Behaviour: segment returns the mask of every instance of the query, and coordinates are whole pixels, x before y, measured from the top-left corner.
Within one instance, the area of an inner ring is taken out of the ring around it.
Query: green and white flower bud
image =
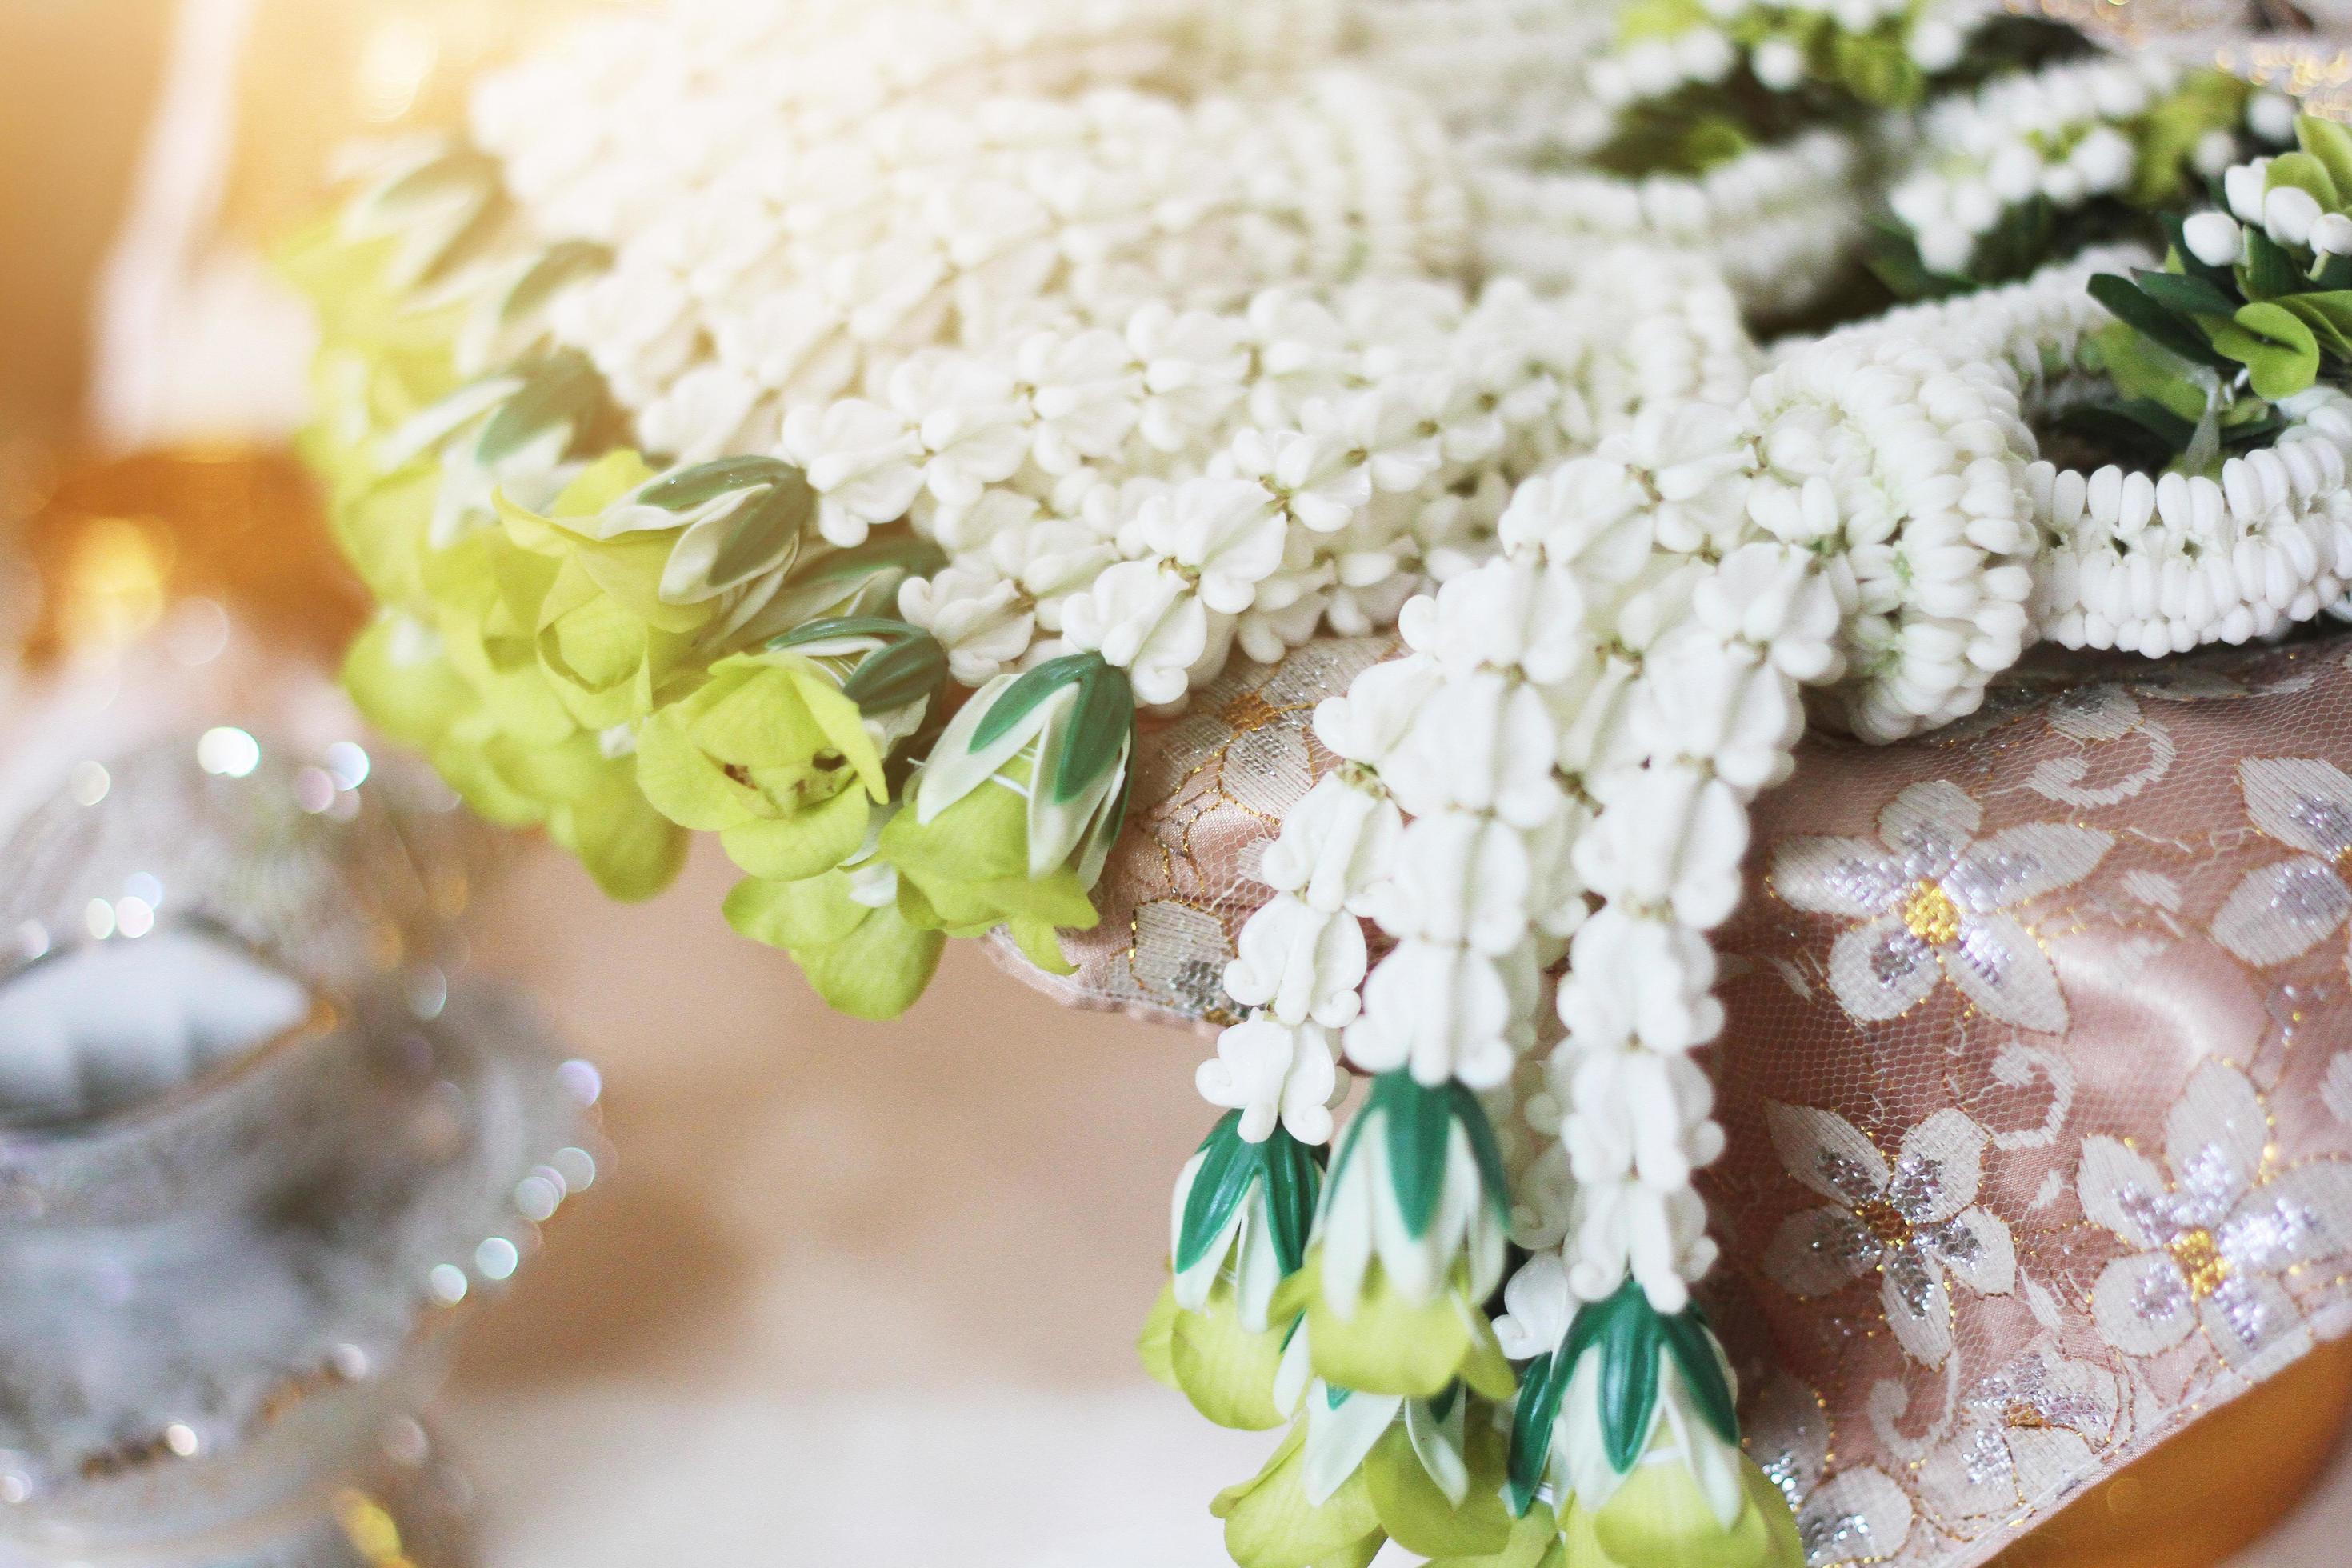
[[[1306,1310],[1316,1372],[1339,1386],[1391,1394],[1433,1398],[1458,1379],[1492,1400],[1508,1398],[1513,1382],[1483,1307],[1503,1277],[1508,1218],[1507,1177],[1491,1126],[1475,1094],[1456,1082],[1425,1087],[1402,1069],[1380,1076],[1339,1146],[1325,1192],[1307,1267],[1284,1290]]]
[[[1509,1494],[1515,1510],[1524,1516],[1546,1502],[1557,1513],[1570,1563],[1581,1568],[1801,1568],[1803,1553],[1787,1501],[1740,1451],[1731,1371],[1704,1317],[1694,1308],[1671,1316],[1659,1313],[1631,1280],[1614,1295],[1580,1309],[1558,1349],[1536,1357],[1525,1370],[1509,1462]],[[1567,1295],[1565,1272],[1539,1259],[1513,1284],[1513,1315],[1534,1321],[1563,1315]],[[1549,1290],[1562,1312],[1529,1300]]]
[[[926,827],[993,780],[1026,795],[1026,862],[1030,877],[1042,878],[1066,863],[1074,865],[1081,888],[1090,889],[1098,878],[1122,818],[1134,738],[1134,696],[1125,673],[1091,652],[1054,660],[1019,676],[1003,675],[991,681],[961,710],[936,743],[913,795],[914,819]],[[1007,773],[1017,763],[1025,763],[1024,776],[1015,783]]]

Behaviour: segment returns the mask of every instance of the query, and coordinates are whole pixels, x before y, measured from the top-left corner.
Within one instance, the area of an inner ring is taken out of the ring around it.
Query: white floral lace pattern
[[[1790,1175],[1831,1202],[1785,1219],[1764,1254],[1765,1273],[1793,1294],[1807,1299],[1830,1295],[1874,1270],[1879,1276],[1887,1322],[1907,1356],[1933,1368],[1942,1366],[1953,1349],[1948,1277],[1981,1294],[2008,1294],[2016,1285],[2015,1254],[2008,1224],[1978,1203],[1987,1132],[1956,1109],[1937,1111],[1907,1133],[1891,1164],[1866,1136],[1835,1111],[1774,1103],[1765,1108],[1772,1140]]]
[[[2274,1170],[2270,1118],[2262,1099],[2242,1070],[2217,1061],[2196,1071],[2165,1124],[2166,1171],[2119,1140],[2100,1135],[2085,1139],[2076,1184],[2085,1215],[2137,1250],[2107,1265],[2093,1291],[2093,1315],[2102,1337],[2126,1354],[2147,1356],[2169,1350],[2200,1330],[2231,1367],[2282,1364],[2309,1347],[2309,1329],[2281,1276],[2352,1247],[2352,1164],[2321,1159]]]
[[[2245,874],[2212,921],[2215,941],[2247,963],[2268,968],[2302,955],[2338,930],[2352,912],[2352,891],[2340,869],[2352,851],[2352,778],[2332,763],[2314,759],[2252,758],[2241,763],[2238,772],[2250,820],[2268,837],[2301,854]]]
[[[1982,809],[1965,791],[1945,780],[1909,785],[1878,816],[1879,842],[1843,837],[1799,838],[1780,845],[1773,858],[1772,885],[1782,900],[1799,910],[1861,921],[1838,937],[1829,959],[1829,980],[1840,1002],[1857,1021],[1894,1020],[1927,998],[1946,977],[1973,1004],[1996,1020],[2046,1033],[2064,1033],[2070,1016],[2051,962],[2033,934],[2011,910],[2079,881],[2095,870],[2115,843],[2111,835],[2058,821],[2027,824],[1979,839]]]

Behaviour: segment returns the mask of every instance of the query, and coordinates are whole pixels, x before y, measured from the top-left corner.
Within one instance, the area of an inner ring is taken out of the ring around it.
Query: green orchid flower
[[[1316,1371],[1336,1385],[1393,1395],[1433,1397],[1459,1380],[1491,1400],[1507,1399],[1515,1384],[1484,1307],[1501,1279],[1506,1255],[1507,1182],[1492,1130],[1475,1097],[1455,1083],[1429,1088],[1401,1070],[1381,1075],[1343,1138],[1325,1187],[1308,1261],[1276,1293],[1275,1310],[1305,1311]]]
[[[543,668],[580,723],[600,729],[640,720],[667,697],[671,677],[712,644],[741,646],[740,621],[780,590],[797,560],[815,500],[797,470],[768,458],[728,458],[656,477],[634,453],[618,452],[595,464],[541,516],[500,493],[497,504],[508,535],[517,545],[560,563],[541,609],[537,650]]]
[[[885,690],[889,706],[871,715],[835,653],[845,640],[872,644],[874,636],[814,639],[721,659],[691,694],[652,713],[636,733],[639,784],[654,806],[684,828],[718,833],[730,858],[758,879],[786,883],[821,876],[845,862],[866,844],[872,811],[890,799],[885,757],[917,727],[944,670],[944,658],[923,633],[898,624],[901,648],[935,655],[928,685],[919,674],[906,691]]]
[[[509,692],[504,710],[488,700],[439,632],[398,612],[386,612],[355,641],[345,660],[344,682],[362,713],[388,736],[424,753],[467,804],[489,821],[514,827],[539,826],[580,859],[607,895],[628,901],[650,898],[671,883],[684,862],[688,835],[654,811],[638,790],[630,758],[606,756],[594,737],[571,727],[559,734],[518,734],[504,720],[518,708]],[[560,710],[544,714],[551,724]]]

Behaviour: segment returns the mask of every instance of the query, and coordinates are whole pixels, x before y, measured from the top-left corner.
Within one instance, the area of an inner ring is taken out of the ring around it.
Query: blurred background
[[[730,871],[709,854],[650,909],[608,905],[568,858],[532,847],[475,918],[474,962],[541,992],[579,1052],[602,1065],[619,1172],[557,1227],[548,1257],[468,1331],[441,1420],[480,1488],[488,1563],[501,1568],[743,1562],[1198,1568],[1223,1561],[1205,1500],[1256,1468],[1267,1442],[1213,1430],[1143,1377],[1129,1347],[1159,1286],[1169,1182],[1203,1128],[1190,1080],[1200,1043],[1175,1032],[1057,1009],[956,943],[944,984],[897,1025],[864,1026],[825,1013],[788,963],[731,937],[718,910]],[[152,658],[191,603],[226,606],[268,652],[269,679],[317,685],[360,611],[278,442],[300,416],[306,322],[267,272],[268,244],[320,199],[335,145],[448,120],[465,78],[583,3],[578,0],[0,0],[0,515],[19,563],[0,570],[0,631],[25,654],[0,674],[0,705],[37,678],[78,692],[64,710],[92,737],[156,720],[194,724],[237,677],[204,659]],[[2352,1511],[2352,1470],[2248,1563],[2336,1564]],[[0,802],[48,789],[84,733],[28,738],[15,710],[0,763]]]

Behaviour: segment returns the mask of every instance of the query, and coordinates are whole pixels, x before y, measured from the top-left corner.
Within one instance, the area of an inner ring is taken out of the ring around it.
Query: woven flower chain
[[[2228,214],[2179,211],[2242,132],[2279,144],[2271,101],[2200,74],[2087,57],[2081,40],[1958,3],[1840,8],[1635,5],[1596,66],[1593,16],[1532,0],[892,1],[785,7],[696,0],[658,19],[624,15],[483,89],[470,147],[423,150],[394,164],[289,258],[321,308],[320,420],[308,439],[344,545],[385,608],[350,658],[353,692],[490,817],[542,826],[619,896],[655,892],[704,831],[746,872],[727,913],[850,1013],[893,1014],[923,990],[947,938],[1002,930],[1051,970],[1119,838],[1139,718],[1177,709],[1235,652],[1270,662],[1319,633],[1398,628],[1405,648],[1316,715],[1338,766],[1287,815],[1255,872],[1270,888],[1224,978],[1235,1014],[1198,1087],[1225,1115],[1182,1174],[1171,1216],[1173,1280],[1144,1338],[1147,1360],[1217,1422],[1290,1433],[1265,1472],[1216,1504],[1244,1568],[1367,1563],[1387,1540],[1451,1563],[1777,1566],[1802,1560],[1786,1500],[1739,1456],[1731,1373],[1691,1294],[1716,1258],[1693,1178],[1723,1147],[1699,1051],[1722,1031],[1709,935],[1738,901],[1750,802],[1786,773],[1808,710],[1882,742],[1959,719],[2035,638],[2157,653],[2269,634],[2342,599],[2352,581],[2352,138],[2306,123],[2302,152],[2227,171]],[[1760,354],[1739,319],[1801,308],[1854,262],[1888,115],[1939,91],[1905,156],[1927,303]],[[2126,246],[1968,293],[2085,236],[2147,234],[2169,225],[2167,263]],[[2002,239],[2036,203],[2059,215],[2027,245]]]
[[[2128,225],[2130,214],[2179,204],[2189,182],[2218,176],[2254,145],[2283,145],[2292,139],[2293,110],[2287,100],[2211,68],[2189,68],[2162,52],[2062,58],[2032,72],[1994,76],[1974,91],[1937,100],[1925,114],[1908,167],[1890,190],[1890,205],[1902,234],[1875,258],[1880,272],[1906,297],[1948,292],[1957,287],[2012,279]]]
[[[1233,309],[1131,305],[1063,284],[1093,241],[1068,228],[1043,242],[1054,265],[1024,268],[1021,310],[975,310],[963,282],[926,285],[954,307],[920,329],[810,302],[778,209],[745,206],[757,244],[678,217],[614,247],[544,235],[489,160],[462,150],[425,153],[391,170],[294,258],[327,320],[321,421],[310,452],[333,483],[337,528],[389,612],[353,651],[352,682],[379,723],[427,750],[475,805],[499,821],[543,824],[618,895],[646,896],[675,874],[688,831],[714,832],[751,877],[728,905],[739,931],[791,951],[830,1000],[864,1016],[896,1013],[923,989],[945,937],[1009,926],[1038,963],[1060,965],[1054,931],[1093,924],[1089,889],[1120,820],[1134,709],[1174,705],[1238,647],[1271,658],[1326,625],[1354,632],[1386,625],[1418,585],[1480,558],[1514,482],[1619,428],[1645,398],[1728,395],[1753,366],[1731,300],[1689,258],[1620,248],[1596,257],[1580,287],[1547,298],[1503,282],[1471,299],[1426,254],[1384,249],[1388,207],[1342,202],[1318,218],[1326,242],[1278,247],[1266,264],[1202,256],[1164,210],[1133,237],[1139,255],[1171,243],[1132,289],[1149,295],[1172,268]],[[971,123],[1056,132],[1007,167],[1066,174],[1098,144],[1177,165],[1252,124],[1292,124],[1226,103],[1098,91],[1064,101],[982,98]],[[738,323],[720,275],[782,290],[812,330],[765,366],[724,352]],[[967,180],[978,137],[919,168],[933,192]],[[921,144],[886,110],[857,133],[877,144]],[[807,366],[849,344],[855,387]],[[1329,181],[1269,182],[1283,202]],[[663,343],[721,354],[697,369]],[[1262,288],[1262,272],[1328,280]]]

